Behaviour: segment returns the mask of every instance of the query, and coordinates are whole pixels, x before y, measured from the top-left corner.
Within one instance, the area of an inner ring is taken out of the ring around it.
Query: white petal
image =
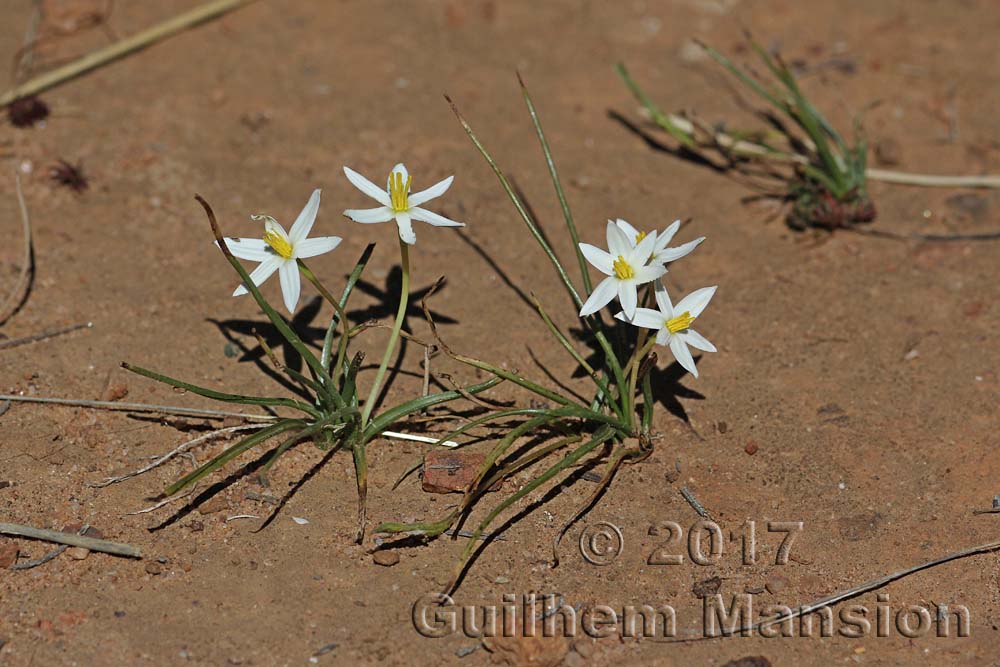
[[[294,248],[294,257],[303,259],[313,257],[329,252],[336,248],[343,240],[339,237],[331,236],[329,237],[316,237],[299,242]]]
[[[671,338],[669,346],[675,358],[681,366],[690,372],[694,377],[698,378],[698,372],[691,354],[684,340],[680,337],[675,335]]]
[[[679,229],[682,221],[676,220],[659,235],[662,243],[661,247],[665,247],[670,241]]]
[[[353,185],[367,195],[373,198],[384,206],[391,206],[391,201],[387,191],[380,188],[376,185],[360,174],[346,166],[343,168],[346,176]]]
[[[630,243],[632,246],[636,245],[636,240],[639,234],[639,231],[629,223],[623,219],[618,218],[615,222],[619,229],[625,233],[628,238]]]
[[[655,296],[657,304],[661,312],[665,319],[670,319],[674,317],[674,310],[666,288],[662,281],[658,281],[655,287]]]
[[[265,232],[273,233],[279,236],[291,245],[291,242],[288,235],[282,226],[274,219],[270,217],[265,217]]]
[[[286,261],[281,264],[279,271],[279,277],[281,290],[286,308],[293,315],[299,298],[301,287],[299,269],[295,261]]]
[[[613,300],[617,294],[617,282],[614,278],[608,277],[601,281],[596,287],[581,309],[580,313],[580,317],[584,317],[600,310]]]
[[[689,328],[685,333],[677,335],[682,336],[687,344],[700,350],[707,352],[715,352],[717,351],[716,347],[699,333]]]
[[[276,255],[272,255],[265,260],[248,275],[255,286],[259,286],[271,276],[285,261],[280,257]],[[234,291],[233,296],[239,296],[249,293],[245,286],[242,284]]]
[[[623,311],[630,320],[634,318],[636,312],[638,299],[635,281],[629,280],[624,281],[618,281],[618,297]]]
[[[395,178],[395,174],[397,173],[401,174],[403,186],[405,186],[409,175],[407,170],[403,163],[399,163],[394,166],[387,180],[387,191],[391,191],[391,180]]]
[[[656,338],[656,344],[663,346],[668,345],[672,336],[667,328],[664,327],[658,331]]]
[[[652,265],[648,266],[642,266],[634,271],[635,275],[634,280],[635,284],[639,285],[651,282],[659,278],[667,272],[666,268],[661,265]]]
[[[589,263],[603,273],[610,276],[614,274],[613,264],[614,258],[607,252],[590,244],[580,243],[579,247],[582,253]]]
[[[619,312],[615,317],[620,320],[631,324],[640,327],[657,330],[664,328],[665,320],[662,314],[656,310],[645,308],[637,308],[635,314],[631,319],[627,318],[624,312]]]
[[[321,190],[315,189],[307,203],[298,216],[289,231],[289,238],[293,246],[306,239],[314,224],[319,209]]]
[[[705,237],[701,237],[690,242],[686,243],[674,248],[666,248],[658,252],[654,253],[654,261],[661,263],[666,263],[675,261],[685,256],[693,251],[699,244],[705,240]]]
[[[683,298],[681,301],[676,304],[674,311],[680,313],[689,312],[692,317],[699,317],[712,298],[717,289],[717,285],[696,290]]]
[[[626,235],[616,224],[609,221],[606,232],[606,238],[610,254],[615,257],[620,256],[627,257],[632,249],[632,245]]]
[[[648,264],[653,254],[653,250],[657,240],[656,234],[649,234],[633,248],[629,252],[626,256],[628,262],[633,266],[642,266]]]
[[[411,207],[415,207],[442,195],[448,190],[454,179],[454,175],[449,177],[424,190],[420,191],[409,196],[408,201]]]
[[[273,256],[273,254],[266,242],[261,239],[251,238],[225,238],[226,245],[232,254],[239,258],[257,262],[262,262]],[[219,244],[217,240],[215,244],[218,248]]]
[[[413,230],[410,215],[406,213],[398,213],[394,216],[396,221],[400,238],[405,243],[411,245],[415,244],[416,240],[415,234]]]
[[[434,226],[445,227],[464,227],[465,223],[455,221],[423,208],[417,207],[412,207],[408,212],[410,217],[414,220],[425,222]]]
[[[346,210],[342,213],[355,222],[366,224],[387,222],[393,219],[393,213],[390,207],[384,205],[383,207],[368,209],[352,209]]]

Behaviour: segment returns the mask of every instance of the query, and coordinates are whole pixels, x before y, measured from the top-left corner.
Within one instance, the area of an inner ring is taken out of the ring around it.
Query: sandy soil
[[[649,461],[622,469],[609,493],[567,538],[561,567],[547,567],[552,534],[594,488],[583,479],[516,521],[475,562],[454,600],[461,605],[500,604],[504,595],[558,592],[570,606],[672,605],[680,632],[700,628],[702,603],[691,587],[719,576],[724,597],[755,590],[757,604],[799,604],[945,553],[996,539],[996,515],[972,515],[997,493],[997,245],[986,242],[925,243],[792,233],[765,206],[744,204],[746,185],[652,147],[612,115],[643,123],[611,66],[622,59],[666,109],[694,108],[709,122],[756,123],[718,68],[691,51],[693,36],[737,54],[743,27],[816,71],[804,79],[808,91],[842,128],[862,109],[871,140],[897,142],[901,169],[942,173],[1000,172],[995,110],[1000,103],[1000,68],[995,45],[1000,9],[988,0],[855,2],[700,0],[529,3],[528,2],[262,2],[46,93],[53,114],[42,128],[0,127],[6,177],[0,178],[0,276],[10,286],[18,273],[20,239],[11,168],[21,168],[34,227],[37,276],[28,302],[2,329],[10,339],[90,320],[94,328],[0,353],[0,390],[95,400],[122,383],[131,401],[207,404],[119,370],[124,359],[208,385],[251,393],[284,392],[251,361],[228,353],[225,322],[262,321],[252,301],[229,298],[236,279],[212,246],[194,192],[209,198],[232,235],[255,233],[247,214],[264,210],[287,222],[316,186],[325,189],[317,230],[346,237],[342,247],[314,264],[335,285],[371,237],[380,242],[356,308],[387,319],[394,305],[378,295],[396,276],[393,228],[352,226],[338,214],[365,201],[340,174],[343,164],[374,176],[405,160],[419,187],[456,173],[456,183],[436,211],[468,222],[467,235],[422,226],[413,256],[416,288],[446,273],[450,284],[435,300],[450,344],[543,378],[531,355],[560,377],[574,369],[521,299],[471,246],[478,245],[520,287],[533,289],[567,327],[576,319],[550,268],[441,98],[447,91],[522,188],[565,259],[572,255],[513,72],[521,70],[535,96],[584,238],[599,241],[607,217],[621,216],[648,228],[691,216],[681,237],[709,239],[669,274],[673,291],[721,285],[700,328],[720,349],[700,360],[701,379],[664,370],[656,428],[663,436]],[[399,563],[385,568],[353,540],[355,495],[350,457],[337,455],[305,482],[267,529],[232,515],[268,513],[255,494],[281,495],[322,459],[316,448],[301,445],[277,464],[268,490],[239,475],[206,507],[127,516],[191,466],[184,459],[109,489],[86,483],[129,471],[192,436],[158,420],[84,409],[16,404],[0,418],[1,520],[48,527],[87,523],[146,552],[141,562],[94,553],[0,575],[0,663],[14,665],[129,665],[480,664],[712,664],[761,655],[744,664],[992,664],[997,660],[1000,554],[981,555],[933,568],[881,589],[894,613],[909,606],[965,605],[971,618],[971,637],[889,637],[735,638],[672,644],[618,637],[483,644],[460,633],[430,640],[414,630],[410,606],[445,583],[462,543],[445,540],[401,549]],[[1000,227],[996,194],[872,185],[881,229],[904,234],[990,231]],[[382,440],[371,447],[370,530],[378,521],[437,517],[455,497],[426,494],[416,479],[388,490],[423,446]],[[724,530],[726,551],[714,564],[649,565],[663,538],[648,529],[669,520],[686,529],[700,519],[679,492],[686,485]],[[589,566],[574,546],[582,528],[603,520],[621,527],[625,551],[608,567]],[[116,4],[109,26],[126,36],[195,4],[189,0]],[[29,22],[32,2],[3,0],[0,62],[11,62]],[[104,31],[92,29],[54,39],[40,56],[51,63],[107,43]],[[82,162],[91,187],[80,196],[51,182],[46,171],[58,158]],[[766,532],[767,521],[803,521],[787,565],[774,565],[780,534]],[[757,522],[759,559],[743,565],[736,542],[748,520]],[[419,376],[399,375],[388,398],[419,392]],[[24,558],[40,557],[51,545],[17,539]],[[472,372],[437,360],[433,368],[469,382]],[[528,395],[503,385],[492,396],[527,403]],[[409,348],[402,368],[419,373],[420,350]],[[329,315],[325,308],[297,322],[320,328]],[[364,345],[374,355],[386,333],[376,331]],[[200,461],[222,448],[218,443],[197,450]],[[852,601],[876,609],[875,592]],[[234,340],[256,347],[244,327]]]

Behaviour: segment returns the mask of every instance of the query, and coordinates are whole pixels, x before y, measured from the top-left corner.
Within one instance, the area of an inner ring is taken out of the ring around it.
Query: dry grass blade
[[[30,291],[33,274],[33,249],[30,218],[24,198],[19,175],[15,171],[15,179],[16,191],[21,215],[24,241],[21,271],[14,287],[0,308],[0,325],[4,324],[17,312],[26,300]]]

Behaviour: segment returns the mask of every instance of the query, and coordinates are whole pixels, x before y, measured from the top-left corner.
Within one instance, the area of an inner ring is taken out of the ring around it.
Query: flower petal
[[[316,237],[299,242],[294,248],[295,257],[304,259],[320,255],[331,251],[337,247],[342,241],[341,237],[330,236],[328,237]]]
[[[595,313],[604,307],[616,297],[617,293],[617,281],[609,276],[601,281],[595,288],[588,299],[583,305],[579,314],[582,317]]]
[[[636,240],[640,232],[633,226],[625,220],[620,218],[614,221],[616,225],[627,237],[631,246],[635,246],[637,242]]]
[[[255,286],[259,286],[271,276],[285,261],[280,257],[276,255],[271,255],[253,270],[249,275],[251,280]],[[232,296],[239,296],[249,293],[245,286],[241,283],[234,292]]]
[[[670,242],[679,229],[681,224],[681,220],[676,220],[662,232],[659,236],[664,247]]]
[[[697,349],[707,352],[716,352],[717,348],[699,333],[689,328],[687,331],[679,335],[683,337],[688,345]]]
[[[264,218],[265,222],[265,233],[271,233],[276,234],[291,245],[289,237],[282,225],[273,218],[268,216]]]
[[[314,223],[319,209],[321,190],[316,188],[311,195],[309,200],[296,219],[289,231],[289,239],[293,246],[306,239]]]
[[[239,258],[251,261],[262,262],[269,258],[275,256],[263,239],[249,238],[229,238],[225,238],[227,247],[233,255]],[[218,248],[219,244],[217,240],[215,244]]]
[[[664,327],[658,331],[656,338],[656,343],[659,345],[664,346],[668,345],[672,336],[667,328]]]
[[[654,248],[657,241],[657,234],[649,234],[633,248],[629,248],[629,252],[626,256],[628,262],[633,266],[643,266],[649,263],[652,257]]]
[[[455,221],[423,208],[417,207],[413,207],[408,212],[410,217],[414,220],[425,222],[434,226],[445,227],[464,227],[465,223]]]
[[[391,180],[395,178],[395,174],[398,173],[402,175],[402,182],[405,186],[409,175],[404,163],[399,163],[395,165],[387,178],[387,191],[391,191]]]
[[[409,196],[408,201],[411,208],[415,207],[442,195],[448,190],[454,179],[454,176],[450,176],[445,179],[426,189],[413,194]]]
[[[396,213],[395,218],[397,225],[400,238],[404,243],[411,245],[415,244],[416,240],[416,237],[412,227],[411,216],[406,212]]]
[[[657,330],[662,329],[665,324],[665,320],[662,314],[656,310],[641,307],[636,309],[635,315],[631,319],[627,318],[624,312],[620,312],[614,316],[615,318],[639,327]]]
[[[665,319],[670,319],[674,317],[674,311],[666,286],[660,281],[658,281],[655,287],[655,299],[660,310]]]
[[[373,198],[381,204],[387,207],[391,205],[391,201],[387,191],[382,189],[357,172],[344,165],[343,170],[349,181],[357,188],[367,195]]]
[[[607,227],[606,234],[606,238],[610,254],[615,257],[620,256],[627,257],[632,249],[632,245],[624,232],[614,223],[609,221]]]
[[[705,237],[700,237],[692,241],[673,248],[665,248],[654,254],[654,261],[661,263],[669,263],[681,258],[692,252],[699,244],[705,240]]]
[[[589,263],[603,273],[610,276],[614,274],[613,264],[614,258],[607,252],[593,245],[580,242],[579,247],[582,253]]]
[[[638,298],[635,280],[625,280],[623,281],[618,281],[618,297],[623,311],[629,320],[634,319],[636,313]]]
[[[301,287],[299,269],[297,265],[294,261],[287,261],[282,263],[279,269],[279,277],[281,290],[285,306],[289,313],[293,315],[296,306],[299,299]]]
[[[696,290],[683,298],[681,301],[676,304],[674,311],[680,313],[689,312],[692,317],[699,317],[712,298],[717,289],[717,285]]]
[[[678,363],[695,377],[698,378],[698,372],[691,354],[683,338],[675,335],[671,339],[669,345],[672,352]]]
[[[346,210],[342,213],[355,222],[367,224],[387,222],[393,219],[393,213],[390,207],[383,206],[378,208],[364,209],[352,209]]]
[[[656,264],[655,265],[645,266],[641,266],[634,270],[635,276],[634,281],[637,285],[651,282],[659,278],[667,272],[666,267]]]

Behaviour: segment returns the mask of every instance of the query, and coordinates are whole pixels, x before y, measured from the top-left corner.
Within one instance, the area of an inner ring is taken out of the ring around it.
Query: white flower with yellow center
[[[704,241],[706,237],[700,237],[692,241],[673,248],[667,247],[680,227],[681,221],[676,219],[667,229],[662,232],[653,231],[649,232],[641,232],[623,219],[618,219],[614,222],[618,228],[625,233],[632,245],[636,245],[649,236],[655,237],[650,263],[656,264],[667,264],[685,256],[694,250],[700,243]]]
[[[640,327],[657,330],[656,343],[669,347],[678,363],[697,378],[698,372],[688,346],[707,352],[716,352],[716,347],[696,331],[690,328],[697,317],[699,317],[714,295],[717,286],[701,288],[684,297],[676,306],[672,305],[665,286],[659,280],[655,287],[655,294],[658,310],[637,307],[634,317],[628,318],[624,312],[616,314],[616,318]]]
[[[349,181],[362,192],[376,200],[382,206],[369,209],[348,209],[343,214],[355,222],[367,224],[388,222],[394,219],[398,227],[400,239],[407,244],[413,245],[417,241],[412,226],[412,221],[419,221],[441,227],[463,227],[464,223],[454,221],[422,208],[421,205],[444,194],[450,186],[455,177],[451,176],[422,191],[410,194],[411,178],[404,165],[400,163],[395,166],[389,175],[386,190],[382,189],[357,172],[345,166],[344,172]]]
[[[293,314],[299,298],[301,288],[299,270],[296,260],[309,258],[329,252],[336,248],[342,239],[336,236],[307,238],[315,221],[320,203],[320,190],[316,189],[288,232],[271,216],[252,215],[251,219],[264,221],[264,234],[262,239],[240,238],[225,238],[226,243],[233,255],[239,258],[260,263],[249,275],[255,286],[259,286],[277,270],[284,302],[288,311]],[[242,284],[234,291],[233,296],[248,294],[247,288]]]
[[[579,243],[580,250],[589,263],[608,276],[597,285],[581,309],[579,316],[583,317],[598,311],[612,301],[617,296],[624,312],[630,317],[635,314],[638,299],[636,286],[651,282],[666,273],[666,268],[661,265],[648,265],[656,239],[655,235],[646,236],[636,244],[631,244],[625,233],[613,222],[609,221],[606,230],[609,252],[585,243]]]

